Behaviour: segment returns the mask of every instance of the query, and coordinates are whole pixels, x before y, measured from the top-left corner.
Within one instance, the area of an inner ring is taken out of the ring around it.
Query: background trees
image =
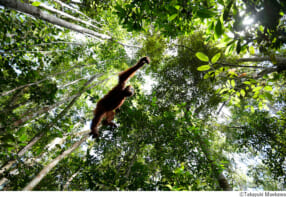
[[[286,138],[285,121],[285,16],[286,6],[284,1],[273,0],[249,1],[218,0],[210,1],[79,1],[32,1],[28,2],[0,0],[0,37],[0,104],[0,159],[0,190],[189,190],[285,190],[285,142]],[[138,72],[131,82],[137,93],[123,105],[116,119],[119,128],[111,131],[109,127],[101,127],[102,137],[98,140],[90,140],[87,135],[94,105],[117,81],[117,73],[135,63],[138,58],[147,55],[151,58],[151,64]]]

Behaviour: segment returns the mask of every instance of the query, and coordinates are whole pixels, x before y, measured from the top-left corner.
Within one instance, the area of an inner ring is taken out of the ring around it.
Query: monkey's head
[[[133,95],[134,94],[134,90],[131,85],[128,85],[124,90],[124,95],[127,97],[129,97]]]
[[[150,60],[149,57],[148,58],[147,56],[142,58],[141,57],[140,62],[142,62],[144,65],[145,63],[150,64]]]

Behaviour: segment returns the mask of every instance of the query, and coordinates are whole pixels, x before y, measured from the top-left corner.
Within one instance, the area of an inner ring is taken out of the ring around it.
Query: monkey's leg
[[[103,122],[104,125],[109,125],[113,128],[117,128],[116,124],[112,121],[114,119],[115,113],[114,111],[109,111],[107,112],[106,113],[106,118]]]
[[[93,118],[91,126],[91,130],[90,135],[92,135],[93,138],[97,138],[99,137],[99,133],[98,128],[97,128],[105,114],[103,113],[101,114],[97,113],[99,114],[95,114],[94,118]]]

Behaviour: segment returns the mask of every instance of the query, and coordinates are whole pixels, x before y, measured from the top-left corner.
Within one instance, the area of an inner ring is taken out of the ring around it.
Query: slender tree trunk
[[[28,87],[39,84],[42,82],[58,75],[64,74],[76,68],[80,68],[91,65],[92,64],[89,64],[85,65],[78,65],[71,68],[65,71],[59,72],[52,75],[50,75],[45,78],[35,82],[26,84],[24,85],[22,85],[11,90],[1,93],[0,97],[1,96],[4,96],[9,94],[17,90],[22,89],[26,87]],[[1,0],[0,0],[0,2],[1,4]]]
[[[86,19],[87,17],[87,20],[95,23],[99,25],[103,25],[98,22],[90,18],[86,15],[78,10],[72,7],[67,4],[62,2],[59,0],[55,0],[53,1],[59,4],[63,7],[65,7],[85,17]],[[82,4],[77,2],[71,1],[69,2],[74,4],[75,3]]]
[[[85,131],[78,132],[73,134],[72,137],[76,137],[88,134],[90,132],[89,130],[85,130]],[[3,177],[0,181],[0,186],[4,186],[9,180],[7,178]],[[42,154],[42,155],[32,160],[34,161],[31,162],[36,162],[37,159],[41,159],[40,158],[45,156],[47,154]],[[68,135],[66,135],[63,140],[65,140],[67,136]],[[4,189],[5,191],[5,186]],[[1,173],[3,173],[2,171]],[[47,149],[47,146],[46,147]],[[13,163],[12,164],[13,166]],[[8,165],[7,166],[8,168]],[[10,166],[11,168],[11,165]]]
[[[43,114],[46,113],[51,110],[62,104],[63,104],[75,97],[76,95],[75,96],[67,98],[67,99],[60,101],[52,105],[46,107],[42,107],[44,108],[38,110],[35,112],[27,112],[23,114],[21,119],[14,121],[14,123],[12,124],[14,127],[18,127],[23,124],[35,118],[36,117],[38,117]]]
[[[43,11],[39,8],[31,5],[29,4],[19,2],[21,1],[13,0],[0,0],[0,4],[5,6],[31,15],[35,17],[46,21],[59,26],[76,31],[80,33],[84,33],[102,39],[106,40],[107,39],[111,39],[111,37],[103,34],[98,33],[88,29],[75,24],[73,24],[49,14],[47,12]]]
[[[24,191],[29,191],[33,190],[34,187],[50,172],[61,160],[71,153],[83,143],[89,136],[87,133],[81,140],[77,142],[71,147],[53,160],[52,161],[51,163],[50,163],[42,169],[40,173],[22,190]]]
[[[37,7],[31,5],[29,4],[19,2],[21,1],[13,0],[0,0],[0,5],[4,5],[5,6],[31,15],[35,17],[46,21],[53,24],[84,34],[94,37],[98,39],[107,40],[113,41],[123,46],[140,48],[140,47],[132,45],[128,45],[123,43],[119,41],[116,41],[110,36],[96,32],[86,28],[66,21],[62,19],[60,19],[52,15],[51,15]]]
[[[258,79],[264,76],[265,75],[278,71],[277,68],[271,67],[272,68],[267,68],[263,70],[259,73],[258,73],[256,77],[253,78]]]
[[[271,61],[271,58],[269,57],[251,57],[249,58],[241,58],[236,61],[241,62],[258,62],[267,61]],[[286,63],[286,58],[284,57],[275,57],[275,60],[279,63]]]
[[[259,69],[263,69],[266,67],[256,66],[251,66],[243,65],[235,64],[224,62],[217,62],[216,65],[226,66],[230,67],[241,68],[250,68]]]
[[[78,82],[79,81],[86,79],[86,77],[82,77],[82,78],[77,79],[69,83],[63,85],[59,87],[59,89],[63,89],[68,86],[72,85]]]
[[[35,143],[44,136],[45,132],[40,132],[42,133],[38,133],[28,144],[29,145],[27,145],[18,152],[17,155],[19,157],[23,156]],[[4,173],[6,171],[10,169],[12,165],[16,163],[17,160],[11,160],[7,162],[0,170],[0,175]]]
[[[63,188],[64,191],[67,191],[68,189],[68,187],[74,178],[79,174],[80,170],[78,171],[71,176],[66,183]]]
[[[226,103],[226,101],[224,101],[220,107],[220,108],[217,113],[216,115],[218,116],[222,110]]]
[[[222,172],[219,171],[219,166],[217,165],[212,152],[209,148],[209,147],[205,142],[202,136],[198,135],[194,136],[199,143],[200,145],[200,147],[202,151],[206,157],[208,161],[211,165],[212,171],[216,178],[219,184],[220,188],[224,191],[232,191],[232,188],[228,182],[228,181],[225,176],[224,176]],[[188,112],[190,108],[190,107],[187,104],[186,108]],[[186,113],[185,116],[187,116]],[[187,118],[188,120],[188,117]]]
[[[24,155],[31,147],[43,137],[50,128],[55,123],[63,117],[73,105],[82,94],[88,89],[90,89],[86,87],[98,76],[96,75],[94,75],[89,81],[85,83],[79,92],[68,105],[56,118],[43,129],[43,131],[39,132],[26,146],[17,153],[17,156],[20,157]],[[0,175],[4,173],[3,172],[9,169],[16,161],[17,160],[11,160],[0,169]],[[97,82],[94,86],[98,84]],[[90,88],[93,87],[92,85]]]
[[[212,170],[219,184],[219,185],[223,191],[232,191],[232,188],[228,182],[228,181],[225,176],[224,176],[222,172],[219,171],[219,169],[218,165],[217,165],[215,160],[211,158],[215,158],[212,156],[212,152],[208,147],[208,146],[200,136],[197,136],[197,140],[199,141],[200,145],[201,148],[207,159],[211,165]]]
[[[134,156],[133,154],[132,159],[127,170],[126,175],[125,173],[125,178],[128,178],[131,172],[131,169],[134,164],[135,160],[136,162],[137,155],[140,150],[141,146],[141,142],[137,143],[135,143],[136,148],[135,151]],[[138,141],[139,140],[135,141],[138,142]]]
[[[45,5],[47,4],[42,3],[38,6],[45,9],[51,12],[58,14],[74,21],[76,21],[84,24],[95,28],[99,30],[103,30],[102,29],[90,23],[80,19],[81,18],[77,18],[66,13],[56,9],[52,7]],[[35,0],[32,0],[32,2],[35,2]]]

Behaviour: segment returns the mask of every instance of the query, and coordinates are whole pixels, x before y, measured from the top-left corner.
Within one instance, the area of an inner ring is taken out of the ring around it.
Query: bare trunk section
[[[63,191],[67,191],[68,189],[68,187],[72,181],[79,173],[79,171],[78,171],[72,175],[68,180],[64,186],[63,189]]]
[[[64,88],[74,84],[78,82],[79,81],[84,80],[88,77],[84,77],[77,79],[73,81],[63,85],[57,88],[61,89],[65,89]]]
[[[72,145],[69,149],[65,151],[60,155],[57,157],[50,163],[42,169],[36,177],[22,190],[24,191],[29,191],[33,190],[34,187],[50,172],[61,160],[71,153],[83,143],[89,136],[87,133],[81,140]]]
[[[17,153],[17,156],[20,157],[24,155],[40,138],[41,140],[41,137],[45,134],[43,131],[42,133],[38,133],[28,144],[29,145],[27,145]],[[4,165],[0,170],[0,175],[4,173],[6,170],[10,169],[11,166],[15,163],[16,163],[16,160],[12,160],[8,162],[6,162],[8,163]]]
[[[219,184],[219,185],[223,191],[232,191],[232,188],[228,182],[228,181],[225,176],[224,176],[222,172],[220,172],[215,160],[211,158],[215,158],[212,155],[211,150],[209,149],[207,144],[202,140],[200,136],[197,136],[197,138],[200,144],[200,146],[207,159],[211,165],[212,170]]]
[[[273,60],[269,57],[251,57],[249,58],[241,58],[236,61],[241,62],[258,62],[267,61],[271,61]],[[277,63],[286,63],[286,58],[284,57],[275,57],[274,60],[276,60]]]
[[[49,14],[47,12],[43,11],[37,7],[31,5],[29,4],[19,2],[21,1],[13,0],[0,0],[0,4],[5,6],[31,15],[35,17],[46,21],[59,26],[76,31],[80,33],[85,33],[89,35],[94,36],[98,38],[106,40],[107,39],[111,39],[111,37],[103,34],[98,33],[78,25],[73,24]]]
[[[48,6],[43,3],[42,3],[38,6],[45,9],[51,12],[58,14],[74,21],[76,21],[84,24],[95,28],[102,31],[102,29],[97,26],[94,25],[90,23],[80,19],[81,18],[77,18],[66,13],[58,10],[52,7]],[[35,0],[32,0],[32,2],[35,2]]]
[[[44,154],[41,154],[39,157],[35,158],[29,160],[31,161],[25,161],[25,162],[27,165],[32,165],[32,161],[34,163],[36,163],[36,160],[41,158],[42,157],[46,156],[47,155],[46,153],[48,152],[44,152]],[[72,137],[76,137],[88,134],[91,131],[87,130],[84,130],[86,131],[77,132],[73,134],[72,133]],[[3,186],[9,181],[8,179],[4,177],[4,179],[3,177],[0,181],[0,186],[2,186],[3,184]],[[68,136],[67,134],[63,139],[63,142]],[[49,147],[49,145],[48,145],[44,148],[48,149]],[[13,171],[9,173],[11,174],[10,175],[14,172]],[[3,190],[6,190],[5,186]],[[51,149],[50,151],[52,151]],[[30,162],[30,164],[28,163]],[[7,166],[8,168],[8,165]]]
[[[94,37],[98,39],[107,40],[113,41],[123,46],[140,48],[140,47],[132,45],[128,45],[123,43],[119,41],[115,41],[112,37],[104,34],[98,33],[89,29],[83,27],[66,21],[62,19],[56,17],[46,12],[41,10],[40,8],[30,5],[31,4],[21,3],[20,1],[14,0],[0,0],[0,5],[4,5],[5,6],[27,14],[29,14],[35,17],[46,21],[53,24],[78,32],[82,34],[86,34],[90,36]]]
[[[88,16],[76,9],[63,2],[59,0],[55,0],[53,1],[59,4],[63,7],[65,7],[83,16],[88,20],[95,23],[99,25],[103,25],[98,22],[88,17]],[[70,1],[70,3],[76,3],[80,4],[82,3]]]
[[[40,109],[37,109],[36,112],[31,112],[34,110],[30,110],[26,112],[23,114],[22,115],[21,119],[15,120],[12,124],[13,127],[20,127],[18,126],[22,125],[28,121],[29,121],[53,109],[60,105],[61,105],[77,97],[77,94],[63,100],[56,103],[52,105],[44,107]],[[73,82],[72,83],[72,84],[77,82],[78,81],[83,79],[85,78],[82,78]],[[102,75],[98,75],[98,77],[103,75],[101,74]],[[4,129],[2,128],[0,127],[0,129]],[[67,84],[70,85],[72,85],[71,84]],[[65,85],[64,87],[66,87]]]
[[[98,83],[88,88],[87,87],[97,76],[98,75],[94,75],[88,82],[86,82],[80,90],[79,92],[62,112],[50,123],[44,128],[42,132],[40,132],[21,150],[17,153],[17,156],[20,157],[24,155],[29,149],[45,135],[47,130],[49,130],[53,125],[55,123],[63,117],[73,105],[82,94],[88,89],[98,84]],[[16,163],[16,160],[11,160],[0,169],[0,175],[7,170],[15,163]]]
[[[14,123],[12,125],[15,127],[17,127],[25,123],[30,120],[35,119],[33,118],[38,117],[43,114],[57,107],[58,106],[63,104],[67,102],[76,96],[72,96],[74,97],[70,97],[64,100],[58,102],[52,105],[45,107],[44,107],[41,109],[39,109],[35,112],[28,112],[23,114],[21,119],[14,121]]]
[[[90,66],[92,64],[87,64],[89,65],[81,65],[75,66],[69,69],[68,70],[53,74],[54,75],[50,75],[45,78],[35,82],[26,84],[15,88],[11,90],[1,93],[2,94],[0,96],[4,96],[9,94],[17,90],[22,89],[26,87],[28,87],[39,84],[44,81],[50,79],[52,77],[59,75],[64,74],[76,68],[81,68],[86,66]],[[0,4],[1,2],[1,0],[0,0]]]
[[[212,150],[210,150],[209,146],[205,142],[202,136],[198,135],[195,135],[195,139],[199,142],[200,146],[201,149],[211,166],[212,171],[219,184],[220,188],[224,191],[232,191],[232,188],[228,182],[228,181],[221,171],[220,171],[219,167],[216,162],[213,155]],[[190,104],[187,104],[186,109],[188,111],[190,111],[190,107],[188,105]],[[198,109],[194,110],[197,111],[197,110]],[[187,116],[186,113],[185,116]],[[191,123],[190,123],[191,125],[193,124]],[[188,120],[188,117],[187,118]]]

